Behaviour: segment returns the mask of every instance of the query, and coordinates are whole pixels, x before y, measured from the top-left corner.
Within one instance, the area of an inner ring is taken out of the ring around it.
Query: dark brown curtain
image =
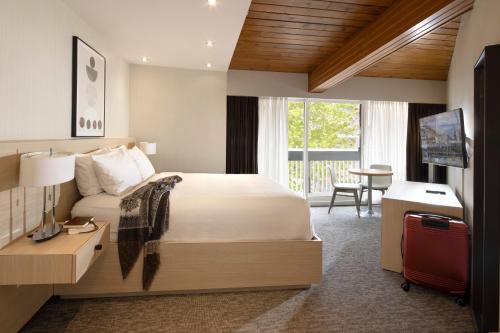
[[[227,110],[226,165],[226,174],[258,174],[257,157],[258,127],[258,97],[227,96]]]
[[[431,104],[409,103],[408,114],[407,148],[406,164],[407,172],[407,180],[409,181],[428,182],[428,164],[422,163],[421,154],[420,134],[419,129],[419,119],[424,117],[429,116],[446,111],[446,104]],[[437,183],[441,183],[445,184],[447,181],[447,167],[443,166],[435,166],[434,175],[434,181]]]

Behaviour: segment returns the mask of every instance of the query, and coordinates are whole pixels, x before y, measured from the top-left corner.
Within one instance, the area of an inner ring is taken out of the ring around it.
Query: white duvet
[[[191,242],[271,240],[310,240],[313,236],[309,206],[306,200],[287,189],[262,176],[256,175],[240,175],[177,173],[168,172],[154,175],[149,181],[172,175],[178,175],[183,178],[182,182],[177,184],[170,197],[170,220],[169,229],[163,237],[162,241],[174,241]],[[72,216],[95,216],[96,220],[105,220],[111,222],[111,240],[116,240],[120,213],[119,205],[122,197],[113,196],[105,193],[85,197],[76,203],[72,210]],[[133,190],[123,195],[130,194]]]

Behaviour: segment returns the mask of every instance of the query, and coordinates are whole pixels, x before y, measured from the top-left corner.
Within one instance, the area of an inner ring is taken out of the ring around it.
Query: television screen
[[[466,168],[467,161],[465,143],[465,135],[462,109],[455,110],[441,113],[420,119],[420,132],[422,156],[422,162],[425,163]]]

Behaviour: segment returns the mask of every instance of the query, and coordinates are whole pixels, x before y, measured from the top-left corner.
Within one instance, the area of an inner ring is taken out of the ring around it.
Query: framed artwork
[[[107,59],[79,38],[73,35],[73,59],[72,82],[72,137],[104,137],[105,133],[105,92],[106,60]]]

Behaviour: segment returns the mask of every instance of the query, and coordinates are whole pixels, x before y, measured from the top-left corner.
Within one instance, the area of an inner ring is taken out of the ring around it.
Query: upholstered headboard
[[[24,188],[18,186],[19,174],[20,155],[27,152],[48,151],[52,148],[54,152],[64,152],[85,153],[99,148],[114,147],[121,145],[131,146],[135,145],[135,138],[121,138],[76,139],[60,140],[14,141],[6,141],[0,142],[0,249],[16,238],[32,230],[39,225],[40,221],[43,202],[42,189],[34,188]],[[66,220],[70,215],[71,209],[75,202],[81,198],[74,180],[62,184],[56,194],[56,217],[58,221]]]

